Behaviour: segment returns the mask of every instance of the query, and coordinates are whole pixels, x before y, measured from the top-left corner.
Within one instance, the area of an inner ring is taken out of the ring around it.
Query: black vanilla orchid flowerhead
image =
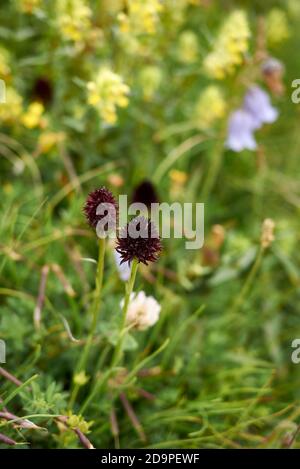
[[[34,83],[32,91],[32,96],[34,100],[39,101],[45,106],[50,104],[53,100],[53,86],[51,82],[48,78],[44,77],[38,77]]]
[[[159,201],[155,187],[151,181],[147,180],[143,180],[139,185],[135,187],[132,198],[132,202],[135,203],[142,203],[146,205],[147,207],[151,207],[151,204],[158,203],[159,203]]]
[[[88,224],[93,228],[97,228],[97,233],[99,236],[98,230],[102,233],[111,231],[116,229],[117,220],[118,214],[118,204],[115,198],[111,192],[105,187],[101,187],[91,192],[88,196],[86,202],[84,206],[84,211]]]
[[[155,262],[158,258],[162,250],[162,244],[157,230],[153,222],[149,219],[147,219],[142,216],[138,216],[132,220],[123,228],[121,230],[118,237],[116,249],[121,256],[122,262],[120,263],[127,262],[131,263],[133,259],[136,259],[140,262],[148,265],[148,262]]]

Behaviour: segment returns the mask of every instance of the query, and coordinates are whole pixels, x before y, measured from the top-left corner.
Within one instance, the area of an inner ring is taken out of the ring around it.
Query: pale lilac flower
[[[226,147],[236,152],[239,152],[245,149],[251,150],[255,150],[257,146],[253,133],[256,128],[256,122],[253,120],[252,115],[243,109],[238,109],[232,113],[229,120],[228,133],[228,137],[226,143]]]
[[[278,111],[271,104],[270,98],[268,94],[262,89],[258,86],[255,85],[250,88],[245,96],[244,101],[243,109],[251,114],[256,126],[256,129],[259,129],[265,123],[271,123],[275,122],[278,116]]]
[[[272,106],[268,94],[258,86],[256,85],[249,88],[244,99],[243,107],[232,113],[229,120],[228,135],[226,147],[236,152],[239,152],[245,149],[254,150],[258,147],[254,135],[254,131],[260,129],[264,123],[272,123],[278,118],[278,111]]]
[[[130,262],[125,262],[121,263],[122,259],[120,253],[119,255],[118,251],[114,250],[114,254],[115,260],[119,275],[122,281],[127,282],[130,276],[131,270],[129,263]]]

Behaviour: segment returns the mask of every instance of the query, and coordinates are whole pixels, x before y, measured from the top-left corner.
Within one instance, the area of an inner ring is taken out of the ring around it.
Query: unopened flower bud
[[[275,224],[273,220],[268,218],[266,219],[265,219],[262,226],[261,243],[262,248],[265,249],[269,247],[275,239],[274,232]]]

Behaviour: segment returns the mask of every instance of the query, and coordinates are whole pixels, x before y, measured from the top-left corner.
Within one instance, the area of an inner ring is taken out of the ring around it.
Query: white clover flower
[[[154,297],[150,296],[146,296],[144,291],[142,291],[137,294],[135,293],[131,293],[130,302],[128,308],[126,320],[126,325],[134,328],[138,330],[144,330],[154,325],[158,321],[161,308],[160,304],[156,301]],[[124,304],[124,300],[123,299],[120,304],[122,308]]]
[[[131,271],[131,266],[130,268],[129,262],[123,262],[121,265],[122,258],[118,251],[114,250],[114,256],[115,260],[119,275],[122,281],[126,282],[129,279]]]

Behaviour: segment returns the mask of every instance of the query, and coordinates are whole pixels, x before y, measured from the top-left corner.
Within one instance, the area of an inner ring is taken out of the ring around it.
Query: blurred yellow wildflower
[[[267,40],[270,45],[275,45],[288,39],[290,35],[289,28],[288,19],[286,14],[284,11],[277,8],[273,8],[268,14],[266,20],[266,28]]]
[[[59,28],[63,36],[67,39],[74,41],[81,41],[85,39],[86,35],[88,35],[92,26],[91,21],[92,12],[88,4],[85,0],[57,0],[56,7],[57,19]]]
[[[9,53],[5,48],[1,47],[0,48],[0,79],[2,79],[10,75],[11,69],[10,71],[9,60]]]
[[[124,3],[126,3],[127,9],[127,13],[121,12],[118,15],[118,19],[121,32],[125,33],[129,32],[135,34],[155,34],[159,20],[159,13],[163,10],[163,6],[161,0],[128,0]]]
[[[23,110],[22,101],[22,97],[17,93],[15,89],[11,87],[6,87],[6,103],[1,103],[0,108],[0,119],[6,123],[17,123],[21,115]]]
[[[93,81],[91,81],[87,84],[88,96],[88,103],[98,109],[100,115],[105,122],[109,124],[114,124],[117,119],[117,107],[126,107],[128,104],[128,96],[130,89],[124,82],[122,77],[107,68],[102,68]]]
[[[217,38],[212,52],[208,54],[204,61],[204,68],[209,75],[218,79],[224,79],[227,74],[232,74],[236,66],[242,63],[244,54],[248,51],[250,34],[250,30],[246,14],[243,10],[237,10],[232,13],[229,16],[222,27]]]
[[[188,174],[185,172],[178,170],[174,169],[170,171],[169,176],[172,181],[173,182],[182,186],[183,185],[185,184],[188,178]]]
[[[195,111],[194,115],[197,122],[197,126],[202,129],[208,129],[215,121],[224,117],[226,109],[226,103],[224,99],[223,95],[221,91],[218,87],[214,85],[210,85],[203,91],[195,105]]]
[[[84,371],[82,371],[76,374],[75,375],[73,379],[74,383],[79,386],[84,386],[89,380],[89,375],[88,377]]]
[[[13,191],[13,185],[9,183],[4,183],[2,186],[2,188],[5,194],[11,194]]]
[[[41,122],[41,118],[44,111],[44,106],[39,102],[34,102],[29,105],[29,106],[26,112],[22,115],[21,120],[22,124],[26,127],[30,129],[34,128],[39,126]]]
[[[144,66],[141,71],[139,77],[139,81],[143,91],[143,95],[145,100],[151,100],[154,96],[156,92],[159,87],[162,80],[162,73],[159,67],[154,65]]]
[[[67,421],[68,425],[71,429],[75,429],[78,428],[82,433],[87,434],[93,422],[86,422],[82,416],[80,415],[76,415],[69,411],[67,415],[68,416],[68,420]]]
[[[43,153],[47,153],[48,152],[56,145],[61,142],[65,139],[65,134],[62,132],[52,132],[51,131],[47,132],[41,133],[38,139],[38,144],[39,152]]]
[[[185,30],[181,33],[178,40],[177,55],[179,60],[184,63],[192,63],[197,60],[198,52],[198,40],[196,34],[192,31]]]
[[[181,198],[184,192],[184,187],[188,179],[188,174],[185,172],[176,169],[172,169],[169,174],[170,182],[171,182],[170,189],[170,195],[173,200],[177,200]]]

